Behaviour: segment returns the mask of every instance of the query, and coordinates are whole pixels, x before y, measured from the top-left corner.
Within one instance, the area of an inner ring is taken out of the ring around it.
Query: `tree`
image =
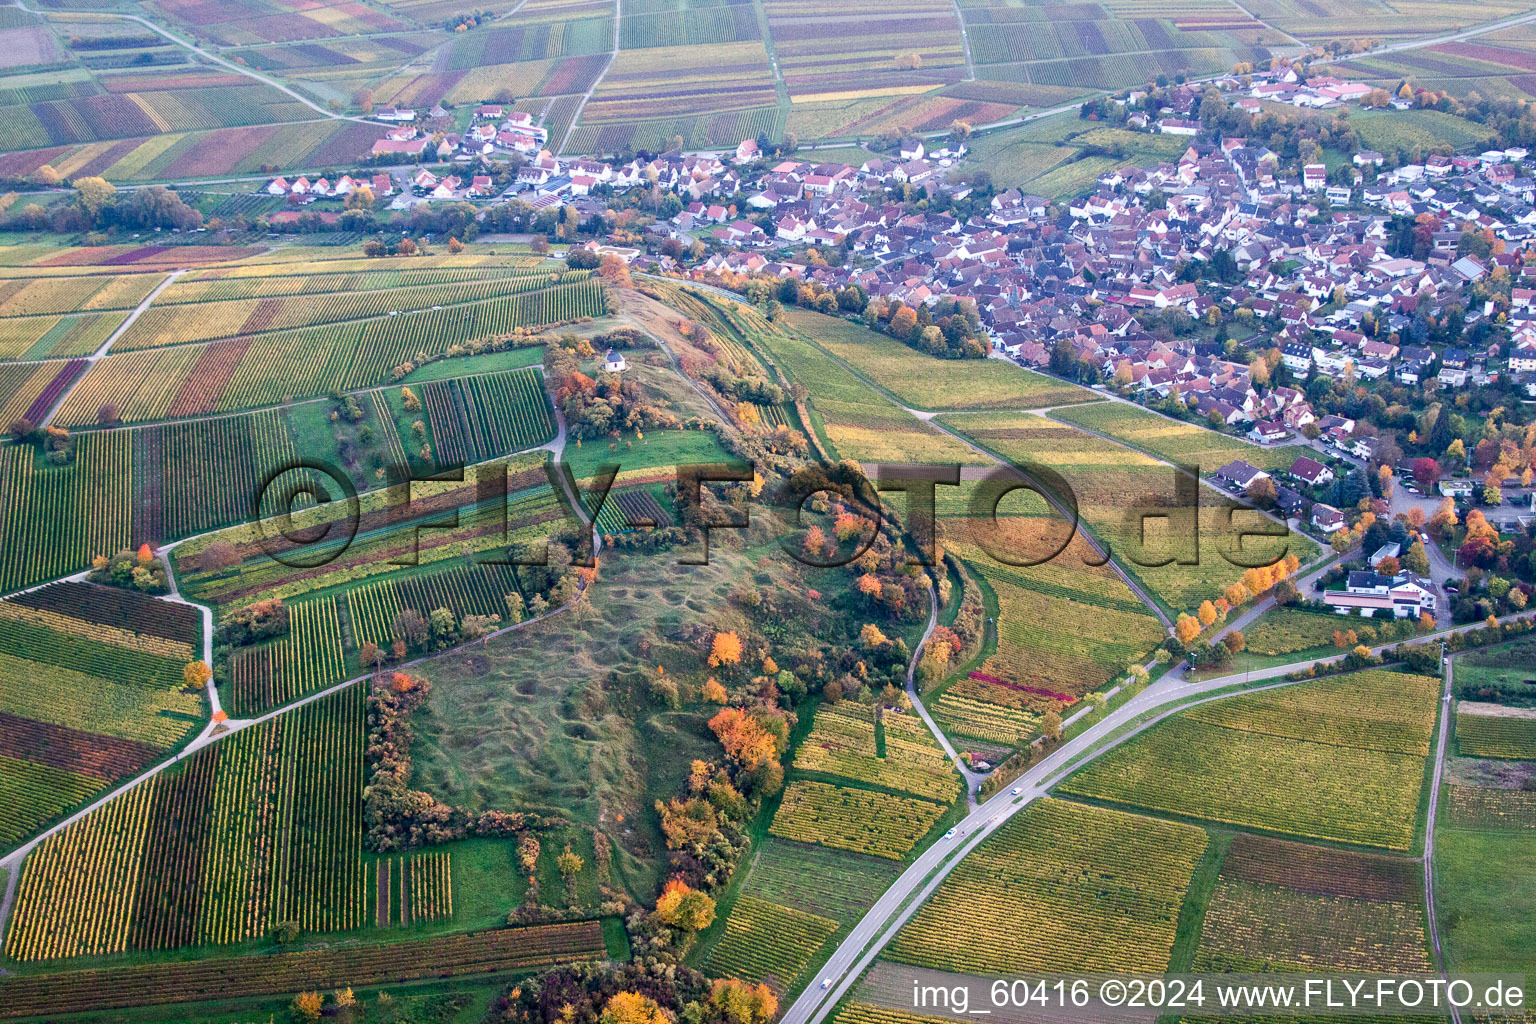
[[[584,859],[573,851],[568,842],[557,858],[557,867],[563,877],[570,879],[581,871],[584,865]]]
[[[517,856],[524,871],[530,873],[535,871],[541,851],[541,845],[537,836],[530,832],[524,832],[519,838],[517,846]]]
[[[1440,478],[1441,470],[1439,463],[1433,458],[1421,457],[1414,460],[1412,469],[1415,480],[1421,488],[1427,491],[1434,487]]]
[[[1246,640],[1243,633],[1237,630],[1233,630],[1224,638],[1222,642],[1230,655],[1235,655],[1242,652],[1246,646]]]
[[[451,608],[441,607],[430,611],[428,618],[429,628],[434,647],[439,650],[447,649],[457,642],[459,634],[457,622]]]
[[[320,1019],[323,1006],[323,998],[319,992],[311,991],[298,993],[293,999],[290,1005],[290,1014],[293,1020],[300,1022],[314,1022]]]
[[[1187,614],[1180,614],[1175,626],[1175,635],[1182,643],[1187,644],[1193,641],[1201,632],[1201,626],[1199,620]]]
[[[28,177],[33,183],[47,187],[53,187],[59,185],[62,179],[58,171],[48,164],[43,164],[31,173]]]
[[[728,631],[720,631],[714,636],[708,661],[710,667],[728,666],[737,664],[741,661],[742,653],[742,642],[735,632]]]
[[[97,415],[98,423],[102,425],[108,425],[117,422],[120,417],[118,406],[110,402],[106,402],[99,407]]]
[[[771,989],[761,983],[755,985],[736,979],[718,979],[713,984],[709,999],[709,1007],[727,1024],[767,1024],[777,1015],[778,1001]]]
[[[715,912],[715,903],[709,896],[694,889],[679,879],[674,878],[667,883],[656,905],[657,915],[667,924],[693,931],[697,931],[707,927],[713,920]]]
[[[724,687],[714,678],[710,677],[702,687],[702,699],[709,702],[724,705],[728,700],[728,694]]]
[[[1204,600],[1197,610],[1197,616],[1200,623],[1204,626],[1210,626],[1217,620],[1217,612],[1214,606],[1210,600]]]
[[[896,56],[894,63],[897,70],[917,70],[921,68],[923,63],[921,55],[914,52],[906,52]]]
[[[615,994],[608,1002],[599,1017],[600,1024],[671,1024],[671,1018],[653,999],[635,992],[624,991]]]
[[[226,570],[240,564],[241,558],[238,552],[230,542],[223,540],[215,540],[206,547],[199,558],[199,563],[204,571],[215,572]]]
[[[182,673],[184,685],[190,690],[194,690],[202,688],[212,676],[211,668],[201,659],[187,663],[184,667]]]
[[[1246,587],[1240,582],[1235,582],[1225,589],[1223,596],[1227,602],[1229,607],[1236,608],[1246,603],[1252,596]]]
[[[392,621],[391,633],[411,649],[421,649],[426,643],[429,628],[426,619],[414,608],[406,608],[397,613]]]
[[[1255,480],[1246,488],[1245,497],[1258,508],[1265,509],[1273,507],[1279,497],[1276,485],[1270,477],[1266,476]]]
[[[89,176],[73,180],[76,202],[84,213],[93,221],[98,217],[103,209],[114,200],[117,189],[111,184],[101,177]]]
[[[1431,572],[1429,559],[1424,544],[1420,541],[1415,541],[1400,560],[1400,567],[1426,578]]]
[[[778,750],[777,742],[758,720],[742,709],[726,707],[719,712],[707,723],[720,741],[728,756],[750,770],[767,761],[775,758]]]
[[[1046,712],[1041,721],[1042,734],[1049,740],[1054,741],[1059,740],[1061,736],[1063,725],[1061,717],[1058,711],[1052,710]]]
[[[620,257],[612,253],[603,256],[598,268],[598,274],[612,285],[621,288],[627,288],[632,287],[632,281],[628,264]]]

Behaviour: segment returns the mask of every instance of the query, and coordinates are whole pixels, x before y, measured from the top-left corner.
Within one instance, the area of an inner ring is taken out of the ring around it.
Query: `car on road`
[[[1021,787],[1016,786],[1011,789],[1011,795],[1016,796],[1021,795],[1022,790]]]
[[[833,979],[827,978],[822,981],[820,988],[824,990],[829,988]]]
[[[944,840],[950,840],[954,838],[956,834],[956,830],[952,828],[947,831],[943,837]]]

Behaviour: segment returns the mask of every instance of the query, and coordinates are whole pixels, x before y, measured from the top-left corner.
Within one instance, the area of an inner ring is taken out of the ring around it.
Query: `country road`
[[[893,936],[966,855],[1020,811],[1042,797],[1072,772],[1187,707],[1241,693],[1296,685],[1290,680],[1262,683],[1307,667],[1333,664],[1346,656],[1342,654],[1191,683],[1164,677],[1072,739],[1020,776],[1010,790],[1001,790],[955,825],[956,839],[939,841],[924,851],[881,896],[829,958],[810,987],[785,1011],[780,1024],[810,1024],[819,1020],[846,995]],[[1426,641],[1482,627],[1480,622],[1420,637]],[[1261,681],[1261,686],[1216,693],[1243,685],[1246,679]],[[1529,618],[1535,613],[1523,613],[1501,621]],[[1371,648],[1376,654],[1391,644]]]
[[[1425,845],[1423,856],[1423,882],[1426,912],[1426,926],[1431,939],[1435,967],[1443,976],[1447,976],[1447,966],[1442,943],[1435,899],[1433,858],[1438,804],[1442,786],[1448,738],[1451,729],[1453,661],[1455,654],[1444,656],[1444,687],[1441,700],[1440,723],[1434,751],[1434,762],[1426,816]],[[1451,1014],[1453,1024],[1463,1024],[1459,1009],[1452,1005]]]
[[[85,357],[86,369],[68,387],[64,388],[53,403],[40,419],[39,426],[47,426],[77,386],[89,372],[91,367],[109,353],[112,345],[129,330],[138,318],[149,309],[155,299],[173,282],[188,271],[183,268],[172,271],[131,311],[127,317],[92,354]]]

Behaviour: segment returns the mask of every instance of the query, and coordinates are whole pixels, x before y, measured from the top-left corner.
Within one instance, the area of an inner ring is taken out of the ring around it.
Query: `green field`
[[[1374,670],[1206,703],[1169,719],[1083,769],[1063,784],[1064,792],[1175,814],[1289,835],[1405,850],[1412,846],[1430,733],[1434,724],[1438,679]]]
[[[994,408],[1027,409],[1099,400],[1099,396],[1084,388],[1035,373],[1006,360],[941,360],[923,354],[892,338],[846,320],[793,309],[787,313],[788,324],[892,394],[904,404],[922,410],[976,410]]]
[[[1195,424],[1182,422],[1124,403],[1106,403],[1098,406],[1072,408],[1054,413],[1057,418],[1119,441],[1177,465],[1198,465],[1202,475],[1209,476],[1229,462],[1240,459],[1266,470],[1284,469],[1293,462],[1297,454],[1284,447],[1264,448]]]
[[[1134,971],[1156,973],[1167,969],[1181,903],[1208,840],[1202,828],[1047,798],[1013,818],[960,863],[887,947],[885,956],[903,963],[967,973],[1082,971]]]
[[[1525,910],[1536,897],[1536,876],[1530,869],[1536,861],[1536,834],[1512,831],[1474,831],[1446,828],[1437,829],[1435,854],[1437,905],[1449,968],[1456,971],[1536,972],[1536,922]]]
[[[1536,759],[1536,716],[1522,716],[1520,710],[1462,703],[1458,707],[1455,736],[1459,751],[1463,756],[1517,759]]]

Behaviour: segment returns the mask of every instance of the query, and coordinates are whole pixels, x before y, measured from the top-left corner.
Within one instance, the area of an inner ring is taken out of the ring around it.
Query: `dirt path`
[[[614,46],[603,69],[583,95],[558,146],[554,151],[557,155],[564,152],[571,136],[578,125],[586,105],[611,68],[620,51],[622,23],[622,0],[615,0],[614,23]]]
[[[213,63],[233,72],[256,80],[278,90],[328,119],[374,124],[364,118],[339,114],[319,105],[300,93],[276,80],[214,54],[137,15],[102,12],[92,12],[92,16],[118,18],[135,22],[149,29],[174,44],[182,47]],[[29,13],[42,17],[43,13],[28,8],[22,0],[15,0],[15,6]]]
[[[82,381],[96,363],[108,354],[113,344],[129,330],[137,319],[150,307],[154,300],[172,283],[191,268],[181,268],[172,271],[133,309],[119,327],[113,331],[97,350],[84,358],[87,364],[86,369],[58,397],[39,422],[39,427],[48,425],[78,384]]]

